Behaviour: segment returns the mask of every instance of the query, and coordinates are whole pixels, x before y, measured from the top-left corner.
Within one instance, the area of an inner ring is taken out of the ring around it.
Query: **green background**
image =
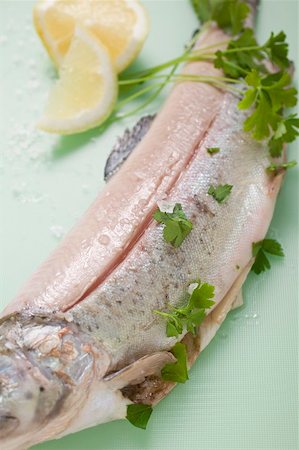
[[[272,271],[260,276],[250,275],[245,285],[245,306],[231,313],[213,341],[203,353],[192,370],[188,384],[179,386],[155,410],[146,432],[134,428],[126,421],[110,423],[35,447],[40,450],[116,450],[200,449],[205,450],[298,450],[297,393],[298,377],[298,167],[288,173],[278,200],[275,213],[269,233],[283,244],[286,255],[285,260],[273,259]],[[1,241],[1,307],[9,302],[25,280],[81,215],[103,185],[103,169],[106,158],[116,138],[126,126],[133,123],[137,117],[110,127],[104,134],[96,130],[73,137],[61,137],[48,135],[35,130],[35,124],[41,114],[49,88],[53,83],[55,72],[34,31],[31,19],[32,1],[6,1],[0,0],[1,123],[0,128],[1,158]],[[156,64],[180,53],[197,24],[188,1],[145,1],[151,20],[151,32],[136,66],[144,67]],[[294,60],[298,52],[298,2],[263,0],[258,19],[258,34],[261,41],[272,31],[286,30],[291,47],[291,56]],[[157,110],[165,94],[144,113]],[[296,158],[296,144],[289,147],[289,158]]]

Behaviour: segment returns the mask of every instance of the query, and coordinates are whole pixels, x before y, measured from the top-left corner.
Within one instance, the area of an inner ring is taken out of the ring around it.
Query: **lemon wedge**
[[[65,56],[59,71],[59,77],[50,92],[47,105],[43,116],[38,124],[39,128],[45,131],[62,134],[70,134],[80,132],[96,126],[103,122],[111,114],[117,95],[117,78],[109,55],[105,46],[92,34],[78,26],[74,31],[72,41],[68,51]]]
[[[36,29],[55,64],[59,68],[71,43],[72,38],[76,25],[85,28],[94,33],[107,48],[110,54],[115,70],[119,72],[126,68],[135,58],[141,49],[148,32],[148,18],[145,10],[138,0],[41,0],[35,5],[33,15]]]

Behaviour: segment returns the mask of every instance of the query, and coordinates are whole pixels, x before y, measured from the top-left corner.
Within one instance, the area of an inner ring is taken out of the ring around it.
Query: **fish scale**
[[[239,274],[252,258],[251,243],[262,239],[268,226],[265,214],[272,210],[272,198],[268,191],[273,179],[266,174],[265,169],[270,163],[266,144],[254,142],[243,130],[244,113],[240,113],[237,107],[238,99],[228,93],[224,99],[217,116],[191,161],[166,199],[169,204],[181,203],[184,211],[193,223],[193,230],[179,248],[174,248],[164,241],[162,234],[163,225],[152,222],[125,259],[105,281],[86,298],[70,310],[75,320],[85,330],[89,331],[105,348],[111,357],[111,371],[123,366],[157,349],[162,350],[169,349],[177,339],[167,337],[165,331],[165,320],[152,312],[157,309],[167,310],[168,304],[177,307],[181,305],[189,283],[198,278],[215,286],[215,306],[220,302]],[[220,204],[208,193],[209,185],[227,184],[233,185],[232,191],[226,202]],[[211,155],[205,149],[210,146],[216,146],[221,148],[219,153]],[[116,304],[116,299],[122,300]]]

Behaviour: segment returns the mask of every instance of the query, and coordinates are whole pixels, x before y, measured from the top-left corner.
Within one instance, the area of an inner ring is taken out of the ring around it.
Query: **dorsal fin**
[[[138,121],[133,128],[125,130],[123,135],[117,139],[116,143],[113,147],[109,156],[106,162],[104,173],[104,178],[106,182],[115,174],[137,145],[142,139],[148,131],[156,115],[147,115],[138,120]]]

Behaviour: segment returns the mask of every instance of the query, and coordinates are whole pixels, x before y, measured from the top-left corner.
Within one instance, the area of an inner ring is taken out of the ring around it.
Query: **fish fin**
[[[157,352],[150,355],[147,355],[141,358],[117,372],[108,375],[103,380],[110,389],[121,389],[128,385],[134,385],[142,383],[146,377],[153,375],[160,375],[160,370],[168,363],[176,362],[176,358],[171,353],[166,351],[161,352]]]
[[[243,297],[242,288],[237,295],[232,305],[231,310],[232,310],[236,309],[240,307],[244,304]]]
[[[135,403],[142,403],[154,405],[158,403],[169,394],[171,390],[175,387],[176,383],[171,381],[162,380],[160,373],[147,376],[143,381],[143,382],[137,385],[128,385],[121,390],[124,397],[129,399]],[[195,336],[189,332],[184,337],[181,342],[186,346],[187,354],[187,364],[189,369],[193,365],[200,352],[200,343],[199,336]]]
[[[253,263],[253,259],[251,259],[238,276],[229,290],[224,297],[213,310],[211,313],[212,320],[220,325],[224,320],[227,314],[231,309],[234,302],[240,291],[242,286],[245,281]]]
[[[187,353],[187,359],[188,367],[191,367],[201,352],[209,343],[215,335],[221,324],[232,307],[241,302],[242,298],[241,288],[252,266],[253,260],[251,259],[241,272],[225,296],[212,312],[208,315],[200,326],[196,336],[189,332],[184,337],[181,342],[186,345]],[[154,405],[160,402],[174,388],[176,383],[163,380],[157,374],[152,372],[148,376],[142,373],[143,381],[132,383],[128,382],[126,387],[122,391],[123,395],[135,403],[145,403]],[[145,357],[135,363],[122,370],[126,370],[141,361],[151,357]],[[124,371],[121,371],[113,375],[116,375]],[[152,363],[149,358],[149,365]],[[164,360],[163,364],[168,362]],[[160,352],[165,354],[166,352]]]
[[[148,131],[156,115],[147,115],[138,120],[132,129],[126,129],[121,137],[119,137],[116,143],[113,147],[109,156],[106,162],[104,173],[104,180],[108,181],[119,169]]]
[[[235,307],[234,305],[242,299],[242,295],[241,290],[242,286],[245,281],[253,263],[253,259],[251,259],[247,265],[246,265],[224,297],[207,317],[201,325],[199,330],[200,336],[200,346],[202,350],[208,345],[213,338],[220,327],[222,323],[225,319],[229,311]]]

